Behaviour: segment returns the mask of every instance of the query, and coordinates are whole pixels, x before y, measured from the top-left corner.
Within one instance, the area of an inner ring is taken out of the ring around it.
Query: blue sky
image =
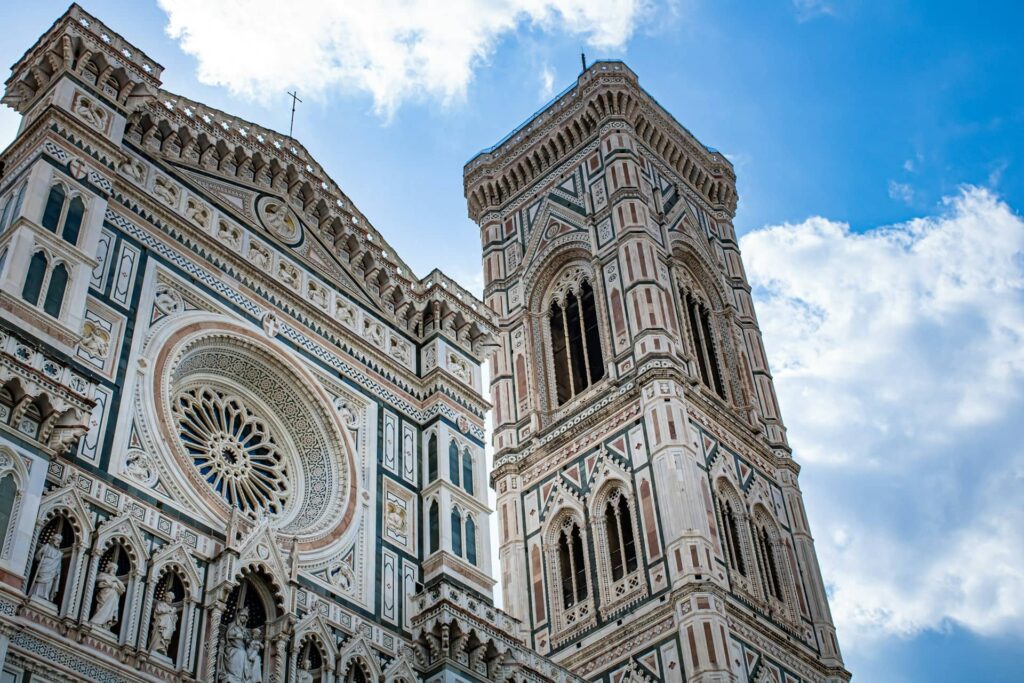
[[[1009,1],[974,7],[940,1],[718,0],[452,0],[443,4],[393,0],[343,6],[324,0],[288,3],[164,0],[158,3],[86,2],[85,7],[165,67],[165,88],[269,127],[287,132],[290,88],[300,89],[296,134],[418,275],[438,266],[476,290],[481,284],[478,233],[466,216],[461,167],[575,79],[580,56],[625,58],[647,90],[703,141],[731,157],[739,178],[738,229],[795,453],[848,666],[860,681],[1010,680],[1024,637],[1024,449],[1019,418],[1024,404],[1024,180],[1023,6]],[[66,6],[43,1],[0,5],[0,59],[11,65]],[[12,138],[17,118],[8,109],[0,113],[0,142]]]

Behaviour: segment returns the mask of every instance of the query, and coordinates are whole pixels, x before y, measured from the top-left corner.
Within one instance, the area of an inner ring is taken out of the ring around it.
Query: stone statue
[[[62,536],[58,531],[41,545],[36,555],[38,563],[30,595],[41,598],[49,602],[53,602],[60,583],[62,567],[63,554],[60,548]]]
[[[167,656],[168,647],[178,621],[180,606],[173,604],[169,595],[165,592],[156,602],[153,609],[153,620],[150,652]]]
[[[102,628],[109,629],[117,624],[120,598],[125,592],[126,588],[124,583],[107,567],[99,572],[96,579],[97,597],[97,605],[91,623]]]
[[[247,627],[248,619],[248,611],[244,608],[239,611],[234,620],[228,627],[225,634],[225,661],[224,670],[221,675],[222,683],[248,683],[247,673],[248,656],[246,650],[247,641],[250,637]]]
[[[313,683],[313,677],[309,670],[311,667],[311,662],[308,654],[303,660],[301,666],[297,672],[296,683]]]
[[[253,629],[251,633],[247,651],[247,658],[245,683],[263,683],[262,663],[260,635],[258,629]]]

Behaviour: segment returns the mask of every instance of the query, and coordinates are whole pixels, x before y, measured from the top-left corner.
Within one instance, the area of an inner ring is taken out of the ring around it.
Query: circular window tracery
[[[267,421],[238,396],[226,394],[211,387],[197,387],[183,390],[176,396],[172,408],[181,441],[196,468],[209,485],[231,505],[246,513],[264,511],[275,515],[284,511],[290,494],[288,465]]]
[[[152,402],[159,414],[159,429],[176,467],[165,472],[182,493],[195,491],[197,503],[215,517],[225,519],[232,508],[251,518],[264,518],[276,532],[294,537],[304,549],[319,549],[351,535],[357,513],[354,451],[330,396],[299,365],[269,346],[261,334],[227,320],[208,321],[186,314],[173,320],[154,340]]]

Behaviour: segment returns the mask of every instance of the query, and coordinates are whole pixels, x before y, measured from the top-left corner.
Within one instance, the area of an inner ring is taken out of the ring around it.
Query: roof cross
[[[297,97],[297,90],[287,93],[293,100],[291,112],[291,118],[289,130],[289,137],[293,137],[294,120],[296,108],[296,103],[300,103],[303,101]]]

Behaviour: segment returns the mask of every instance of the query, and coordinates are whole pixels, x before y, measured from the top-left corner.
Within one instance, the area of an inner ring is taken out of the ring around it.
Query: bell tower
[[[491,481],[497,493],[501,574],[506,609],[521,622],[522,636],[532,647],[589,680],[621,680],[622,675],[669,681],[846,681],[843,666],[797,481],[799,469],[790,454],[732,224],[737,200],[733,168],[721,153],[702,144],[639,86],[636,75],[621,62],[598,62],[583,72],[575,85],[464,168],[464,181],[470,216],[481,227],[486,303],[498,315],[500,331],[491,361],[495,461]]]

